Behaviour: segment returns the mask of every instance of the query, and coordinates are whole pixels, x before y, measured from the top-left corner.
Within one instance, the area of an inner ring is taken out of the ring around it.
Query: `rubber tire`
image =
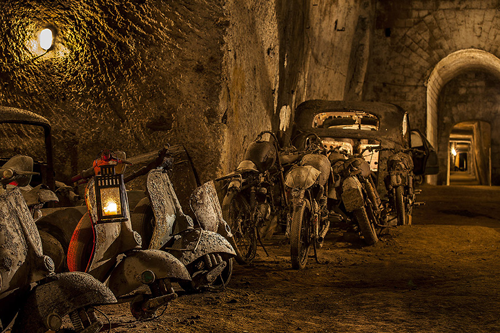
[[[222,272],[222,280],[220,275],[213,283],[209,285],[211,289],[216,291],[224,289],[228,284],[231,278],[233,270],[233,258],[229,258],[226,262],[227,264],[226,268]],[[198,286],[194,285],[192,281],[178,281],[178,283],[185,292],[189,294],[198,293],[204,291],[204,286]],[[195,267],[195,265],[189,265],[188,269],[192,277],[195,272],[192,272],[191,267]],[[222,283],[223,279],[224,283]]]
[[[375,231],[373,224],[369,220],[366,211],[364,207],[362,207],[353,211],[354,216],[361,230],[362,235],[366,244],[371,245],[375,244],[378,240],[378,237]]]
[[[309,236],[306,229],[310,220],[310,204],[308,200],[304,200],[303,205],[294,207],[290,229],[290,249],[292,268],[295,269],[304,269],[307,263],[308,254],[311,244],[309,241]],[[303,242],[304,237],[307,239]]]
[[[252,229],[248,228],[247,232],[245,232],[242,238],[238,238],[236,234],[237,227],[233,217],[235,215],[230,213],[235,209],[235,204],[247,210],[248,215],[250,215],[250,206],[245,198],[239,193],[228,193],[224,198],[222,206],[222,212],[224,220],[227,222],[234,236],[228,239],[235,251],[236,255],[235,259],[239,264],[244,265],[249,263],[256,257],[257,243],[257,234],[254,226]],[[240,239],[246,239],[249,244],[246,251],[242,248]],[[249,220],[244,222],[249,222]]]
[[[404,200],[404,190],[403,186],[397,186],[394,191],[395,195],[395,199],[397,218],[397,225],[401,226],[403,225],[407,225],[411,222],[409,222],[409,217],[406,211],[406,208]]]

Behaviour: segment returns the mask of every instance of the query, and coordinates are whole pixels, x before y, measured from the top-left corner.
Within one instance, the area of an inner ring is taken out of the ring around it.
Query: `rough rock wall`
[[[500,185],[500,131],[493,129],[500,128],[500,79],[490,74],[482,72],[471,72],[458,76],[447,84],[443,89],[438,101],[439,111],[439,117],[438,121],[440,134],[439,139],[440,173],[438,176],[438,184],[446,184],[447,164],[448,154],[449,136],[454,125],[461,122],[468,121],[485,121],[491,125],[491,180],[493,185]],[[479,142],[482,138],[476,138]]]
[[[0,8],[0,32],[3,37],[0,43],[0,104],[27,109],[44,116],[52,122],[58,175],[67,178],[77,171],[87,167],[102,148],[121,149],[132,155],[159,148],[166,143],[184,143],[202,176],[219,165],[221,153],[218,142],[224,127],[219,101],[221,83],[223,38],[227,23],[223,11],[223,1],[212,0],[176,1],[148,0],[125,1],[105,0],[18,0],[2,1]],[[37,45],[38,32],[47,25],[56,32],[55,46],[45,54]]]
[[[224,149],[219,174],[228,172],[236,168],[247,146],[261,131],[273,129],[272,123],[276,112],[278,94],[280,49],[279,32],[279,10],[282,1],[266,0],[252,0],[246,1],[228,0],[225,5],[225,9],[228,25],[225,37],[223,81],[220,98],[220,109],[224,116],[224,135],[220,142]]]
[[[334,100],[351,99],[358,100],[362,98],[362,91],[370,50],[374,4],[372,0],[358,0],[354,1],[340,0],[333,1],[319,0],[319,1],[291,2],[295,5],[289,6],[288,22],[294,22],[288,28],[283,30],[286,47],[283,51],[283,74],[281,78],[278,107],[280,111],[280,129],[284,130],[289,129],[293,119],[293,111],[297,105],[306,100],[313,99],[323,99]]]
[[[289,131],[295,107],[304,100],[314,98],[341,99],[347,96],[360,99],[369,51],[373,0],[304,1],[300,0],[199,0],[187,1],[143,0],[126,1],[110,0],[6,0],[0,7],[0,32],[4,37],[0,42],[0,104],[27,109],[48,118],[53,124],[57,179],[65,180],[88,166],[102,148],[122,149],[130,156],[158,148],[167,143],[185,144],[203,181],[232,170],[240,160],[246,147],[261,130]],[[51,27],[56,35],[54,47],[46,53],[37,44],[38,33],[45,27]]]

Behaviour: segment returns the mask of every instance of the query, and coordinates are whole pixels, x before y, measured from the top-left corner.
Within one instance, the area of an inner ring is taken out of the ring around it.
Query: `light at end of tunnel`
[[[452,155],[455,156],[457,155],[457,153],[454,147],[452,147],[451,152]]]
[[[40,45],[41,48],[46,51],[49,50],[52,45],[53,39],[53,34],[51,29],[46,28],[41,31],[39,39]]]

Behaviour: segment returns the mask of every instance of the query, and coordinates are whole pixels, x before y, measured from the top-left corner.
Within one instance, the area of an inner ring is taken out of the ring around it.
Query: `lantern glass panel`
[[[120,191],[119,187],[112,187],[110,188],[100,188],[101,200],[102,213],[104,217],[105,216],[122,215],[121,208],[120,195]]]

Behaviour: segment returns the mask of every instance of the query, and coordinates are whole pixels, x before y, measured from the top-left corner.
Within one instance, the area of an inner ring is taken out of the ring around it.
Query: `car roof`
[[[41,126],[45,128],[50,129],[51,127],[50,122],[45,118],[33,112],[17,108],[4,106],[0,106],[0,123],[19,123],[35,125]]]
[[[356,138],[386,138],[395,142],[399,142],[403,139],[401,130],[403,119],[406,112],[399,106],[393,104],[377,102],[353,101],[310,100],[302,103],[296,108],[294,124],[294,131],[300,131],[314,132],[321,136],[347,137]],[[366,131],[343,129],[321,128],[312,128],[314,116],[320,113],[326,112],[339,111],[348,112],[353,110],[362,111],[375,115],[379,118],[379,130],[374,130]]]

